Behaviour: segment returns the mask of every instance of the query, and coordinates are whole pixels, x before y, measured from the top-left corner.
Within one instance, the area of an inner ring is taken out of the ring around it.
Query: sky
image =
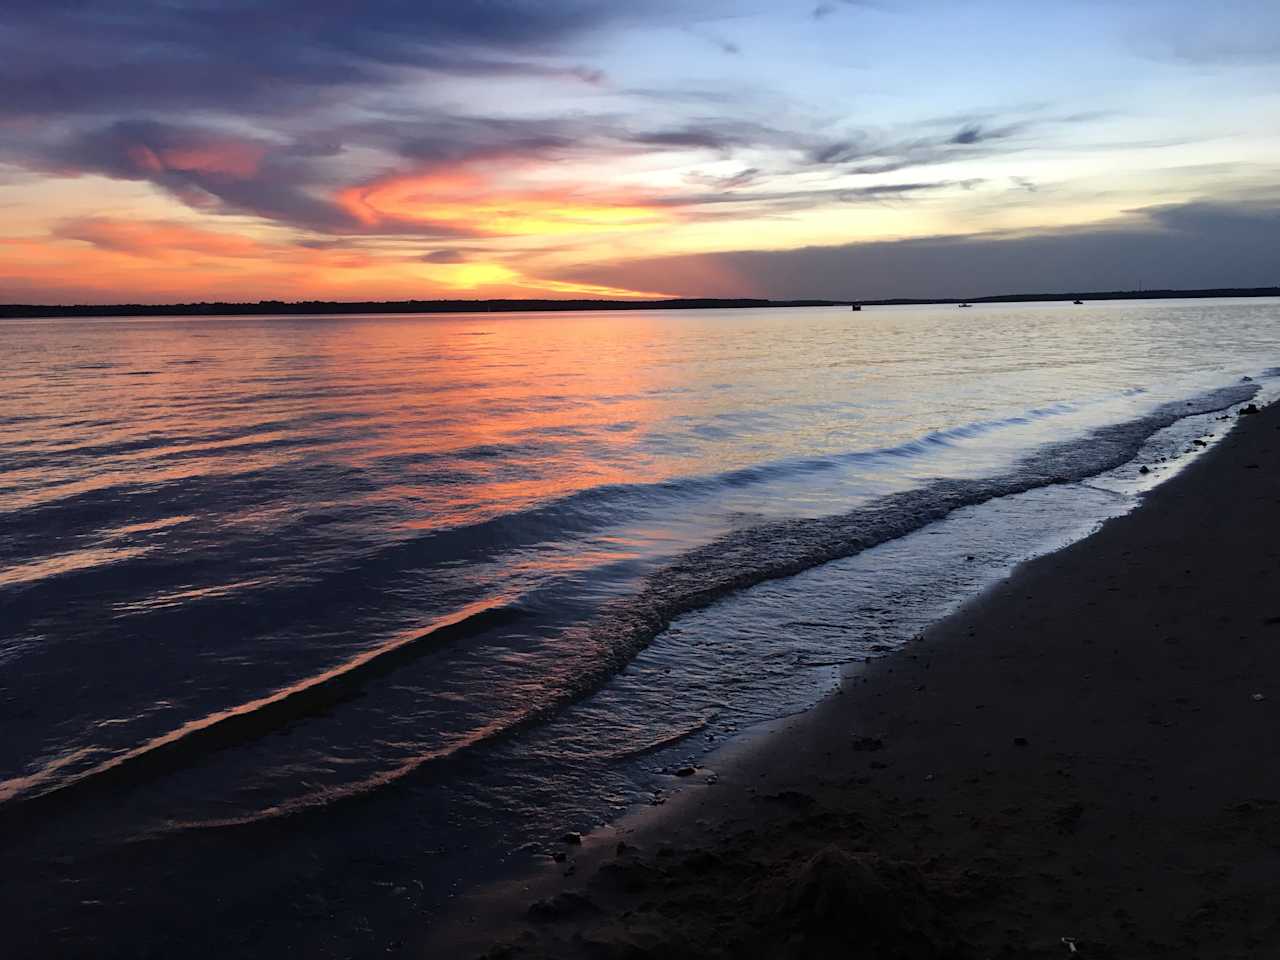
[[[0,303],[97,303],[219,300],[717,296],[856,299],[1049,291],[1280,285],[1280,4],[1272,0],[737,0],[363,0],[7,0],[0,26]]]

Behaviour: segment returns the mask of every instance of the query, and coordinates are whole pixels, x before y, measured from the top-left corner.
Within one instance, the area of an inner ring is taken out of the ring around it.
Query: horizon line
[[[58,304],[0,303],[0,319],[43,319],[67,317],[106,317],[188,315],[227,316],[241,315],[350,314],[368,312],[391,313],[439,313],[670,309],[718,309],[855,306],[940,305],[955,303],[1003,303],[1093,300],[1280,297],[1280,286],[1175,289],[1086,291],[984,295],[973,297],[817,298],[778,299],[739,297],[679,297],[656,299],[555,298],[448,298],[376,301],[301,300],[197,301],[168,303]]]

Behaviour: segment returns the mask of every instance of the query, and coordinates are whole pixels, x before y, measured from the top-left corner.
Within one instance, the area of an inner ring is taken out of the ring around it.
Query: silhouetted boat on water
[[[972,307],[972,304],[967,302],[963,302],[959,304],[958,303],[958,307],[963,308],[968,308]]]
[[[1083,301],[1079,299],[1077,299],[1073,301],[1074,306],[1075,305],[1082,305]]]
[[[851,310],[855,312],[861,311],[862,308],[860,304],[851,304]]]

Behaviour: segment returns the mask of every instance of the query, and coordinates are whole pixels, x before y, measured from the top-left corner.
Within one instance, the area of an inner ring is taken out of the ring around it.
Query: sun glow
[[[459,289],[473,290],[477,288],[505,284],[519,280],[520,276],[516,271],[498,264],[484,263],[466,263],[435,268],[430,272],[433,279]]]

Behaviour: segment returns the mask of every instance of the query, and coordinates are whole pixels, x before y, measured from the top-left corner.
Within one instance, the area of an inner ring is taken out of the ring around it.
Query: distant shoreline
[[[1070,301],[1280,297],[1280,287],[1257,287],[1249,288],[1211,288],[1187,290],[1095,291],[994,295],[964,298],[960,297],[926,298],[773,300],[749,298],[680,298],[636,301],[595,299],[527,299],[367,301],[313,301],[201,302],[170,304],[41,305],[27,304],[0,304],[0,319],[32,319],[69,317],[260,316],[453,313],[497,312],[502,313],[562,311],[668,309],[722,309],[851,306],[943,305],[953,303],[1004,303]]]

